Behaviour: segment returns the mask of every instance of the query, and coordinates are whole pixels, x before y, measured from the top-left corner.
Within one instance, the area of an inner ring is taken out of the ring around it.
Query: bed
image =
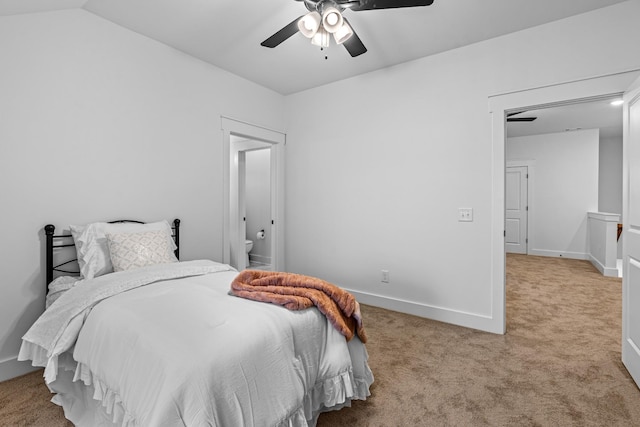
[[[23,338],[18,360],[31,360],[33,365],[44,367],[44,379],[54,396],[52,401],[63,407],[66,417],[78,426],[314,426],[321,412],[349,407],[352,401],[367,399],[373,379],[365,346],[357,334],[350,339],[345,338],[317,308],[293,311],[277,305],[240,298],[230,294],[230,284],[240,274],[232,267],[209,260],[178,261],[180,220],[147,224],[129,221],[70,226],[71,234],[55,235],[54,225],[46,225],[47,307]],[[65,260],[61,252],[77,254],[77,260]]]

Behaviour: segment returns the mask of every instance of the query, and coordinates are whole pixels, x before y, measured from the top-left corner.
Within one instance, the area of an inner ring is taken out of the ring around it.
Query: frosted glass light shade
[[[325,30],[330,33],[334,33],[342,27],[343,23],[343,19],[342,15],[339,10],[333,7],[328,7],[323,11],[322,20],[322,24]]]
[[[313,11],[302,17],[298,22],[298,29],[304,36],[308,38],[312,38],[317,32],[320,26],[322,19],[321,15],[317,11]]]
[[[341,44],[348,40],[353,34],[353,31],[351,27],[345,21],[342,26],[334,33],[333,34],[335,41],[337,44]]]
[[[330,41],[330,33],[329,33],[321,27],[315,34],[311,39],[311,43],[314,45],[326,48],[327,47],[329,47]]]

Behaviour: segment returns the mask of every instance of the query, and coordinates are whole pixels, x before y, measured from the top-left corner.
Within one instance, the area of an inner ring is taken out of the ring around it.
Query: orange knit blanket
[[[364,344],[367,340],[361,316],[359,304],[351,294],[335,285],[318,278],[291,273],[250,270],[245,270],[237,275],[231,285],[231,294],[237,296],[257,301],[273,303],[283,306],[291,310],[301,310],[315,306],[323,313],[336,329],[345,336],[349,342],[356,333]]]

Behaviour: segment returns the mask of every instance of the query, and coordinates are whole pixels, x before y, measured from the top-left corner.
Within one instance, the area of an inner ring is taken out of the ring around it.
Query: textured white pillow
[[[163,231],[147,231],[138,233],[124,233],[116,234],[106,233],[106,236],[112,265],[115,272],[133,269],[155,264],[176,262],[177,260],[169,244]]]
[[[145,224],[131,223],[117,223],[113,224],[102,222],[93,223],[86,225],[71,225],[70,230],[75,242],[78,262],[81,274],[84,279],[90,279],[108,273],[113,272],[113,268],[107,244],[106,233],[116,233],[154,231],[163,231],[171,248],[175,250],[177,246],[171,236],[172,232],[169,224],[166,220],[157,222]]]

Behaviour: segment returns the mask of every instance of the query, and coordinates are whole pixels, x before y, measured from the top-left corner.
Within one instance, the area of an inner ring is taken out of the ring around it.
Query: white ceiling
[[[282,94],[286,95],[357,75],[510,33],[622,2],[622,0],[436,0],[432,6],[355,12],[348,10],[344,13],[369,51],[353,59],[343,47],[333,44],[323,52],[298,33],[274,49],[262,47],[260,43],[287,24],[307,12],[302,1],[285,0],[0,0],[0,15],[40,12],[62,9],[81,8],[144,35]],[[552,110],[535,112],[540,118],[534,122],[509,125],[509,134],[547,133],[549,128],[541,128],[548,120],[544,117]],[[576,117],[586,118],[586,113],[573,114],[572,124],[552,125],[559,129],[582,127],[587,129],[587,124],[575,122]],[[603,127],[616,126],[608,121]],[[603,117],[600,111],[594,117]]]
[[[602,137],[622,137],[622,106],[611,106],[611,100],[622,98],[618,96],[610,98],[555,107],[529,110],[513,117],[536,117],[536,121],[528,122],[513,122],[507,123],[507,137],[513,137],[533,135],[598,128]]]
[[[0,15],[81,7],[102,17],[285,95],[346,78],[524,29],[618,3],[625,0],[437,0],[431,6],[367,11],[344,11],[346,16],[369,51],[353,59],[343,47],[334,44],[322,52],[299,33],[272,49],[259,46],[261,42],[287,24],[307,12],[302,1],[289,0],[0,0]]]

